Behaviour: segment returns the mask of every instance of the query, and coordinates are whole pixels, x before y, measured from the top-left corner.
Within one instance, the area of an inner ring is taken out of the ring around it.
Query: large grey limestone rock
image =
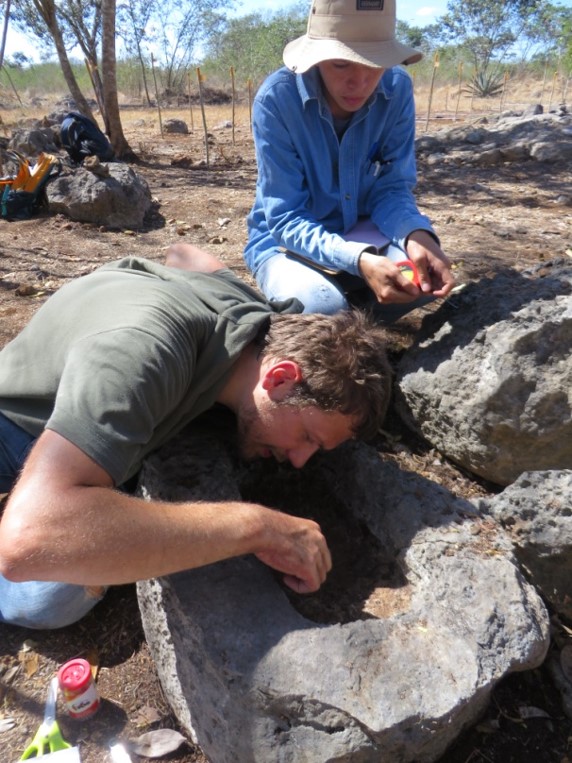
[[[572,468],[572,265],[567,261],[554,261],[531,272],[509,271],[470,285],[424,322],[415,345],[404,354],[396,379],[396,406],[405,422],[424,437],[446,456],[471,472],[500,485],[510,485],[522,472]]]
[[[472,503],[460,500],[430,481],[383,462],[372,448],[354,443],[315,459],[301,473],[279,464],[237,473],[232,456],[221,439],[199,433],[183,435],[147,461],[140,484],[143,495],[171,500],[245,498],[313,515],[318,506],[335,518],[325,536],[339,532],[357,557],[345,567],[333,543],[334,568],[326,585],[313,598],[288,594],[271,570],[252,557],[236,559],[137,585],[145,632],[166,694],[182,726],[213,763],[324,763],[340,761],[360,763],[435,761],[464,728],[478,719],[495,684],[510,671],[532,668],[542,663],[548,644],[548,617],[542,601],[513,563],[510,544],[489,519],[481,518]],[[318,620],[302,613],[314,611],[311,600],[324,594],[342,599],[347,587],[360,586],[359,615]],[[376,553],[382,568],[395,568],[391,581],[381,578],[360,582],[360,558],[368,551]]]
[[[516,555],[521,565],[528,571],[535,585],[558,612],[572,621],[572,470],[559,471],[527,472],[497,496],[480,501],[479,508],[494,518],[504,529],[514,544]]]
[[[99,166],[97,174],[82,167],[75,169],[70,173],[63,174],[48,184],[47,195],[50,212],[64,214],[74,220],[102,225],[114,229],[136,229],[142,226],[145,214],[150,209],[152,202],[150,190],[145,180],[126,164],[114,162]],[[106,177],[101,172],[101,166],[106,168]]]
[[[35,126],[30,128],[23,128],[15,131],[11,137],[9,142],[8,147],[27,157],[33,158],[43,152],[53,153],[57,154],[58,150],[56,143],[56,139],[52,130],[48,127],[42,127],[39,123]]]
[[[165,121],[163,125],[164,131],[171,134],[182,134],[187,135],[189,132],[188,126],[184,120],[172,118]]]
[[[429,165],[499,165],[508,162],[536,161],[550,163],[567,163],[572,157],[572,115],[564,108],[545,114],[539,105],[535,108],[519,112],[504,112],[495,117],[484,117],[479,126],[471,124],[442,129],[432,135],[421,135],[416,140],[416,151],[421,160],[426,160]]]

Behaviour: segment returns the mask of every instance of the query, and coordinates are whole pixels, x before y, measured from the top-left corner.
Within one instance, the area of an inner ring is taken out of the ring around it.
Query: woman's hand
[[[415,230],[409,236],[406,243],[406,250],[409,257],[416,266],[418,271],[422,294],[430,294],[436,297],[443,297],[450,293],[455,284],[455,280],[450,268],[451,266],[449,260],[431,234],[424,230]]]
[[[414,301],[421,295],[421,291],[413,282],[403,275],[394,262],[382,255],[371,253],[366,251],[361,254],[359,261],[359,266],[361,275],[375,295],[378,302],[383,304],[394,303],[406,303]]]

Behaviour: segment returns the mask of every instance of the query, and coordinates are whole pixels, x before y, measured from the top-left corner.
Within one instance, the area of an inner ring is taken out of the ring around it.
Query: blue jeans
[[[370,310],[381,323],[392,323],[412,310],[435,300],[433,296],[422,296],[410,303],[379,304],[363,279],[346,273],[334,274],[326,273],[300,260],[296,256],[284,251],[277,251],[274,255],[263,262],[255,275],[258,286],[269,300],[283,300],[292,297],[298,298],[304,306],[304,313],[314,313],[333,314],[348,309],[353,305]],[[391,242],[368,220],[362,220],[344,237],[350,240],[373,244],[383,249],[383,255],[396,262],[407,259],[406,252]]]
[[[103,590],[90,589],[83,586],[54,582],[32,581],[16,583],[8,580],[0,574],[0,622],[36,629],[50,629],[63,627],[77,621],[91,610],[96,603],[102,598]],[[34,438],[0,413],[0,493],[8,493],[12,487],[34,442]]]

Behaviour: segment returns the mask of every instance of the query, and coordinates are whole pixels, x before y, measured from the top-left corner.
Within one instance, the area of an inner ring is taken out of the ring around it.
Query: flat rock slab
[[[349,522],[339,533],[357,557],[349,564],[331,544],[335,568],[322,590],[309,598],[290,594],[272,571],[253,557],[243,557],[137,585],[144,628],[166,696],[184,729],[214,763],[324,763],[342,760],[363,763],[436,761],[462,730],[480,717],[495,684],[508,672],[533,668],[542,662],[549,644],[548,617],[542,601],[513,564],[511,544],[490,519],[434,483],[381,460],[374,449],[354,443],[314,459],[302,472],[269,463],[244,470],[237,468],[226,436],[200,434],[194,427],[192,436],[185,433],[148,461],[139,484],[142,495],[172,500],[249,498],[315,517],[318,509],[334,514],[337,525]],[[346,588],[357,592],[359,615],[312,619],[304,615],[320,597],[335,594],[343,598]],[[380,574],[360,582],[361,556],[377,556],[371,568]]]

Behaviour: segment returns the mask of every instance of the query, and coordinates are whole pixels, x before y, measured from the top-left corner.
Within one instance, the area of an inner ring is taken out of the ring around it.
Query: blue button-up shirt
[[[255,202],[248,219],[249,236],[245,251],[245,261],[253,272],[279,249],[292,251],[324,267],[359,275],[358,258],[365,247],[363,243],[347,241],[342,237],[363,217],[369,217],[386,236],[401,247],[412,230],[423,229],[433,232],[429,219],[418,211],[413,194],[416,178],[414,150],[415,117],[412,80],[403,69],[396,67],[385,71],[374,94],[352,118],[340,141],[335,131],[331,113],[324,96],[317,66],[305,73],[296,75],[284,67],[269,76],[258,91],[253,106],[253,130],[258,168],[258,177]]]

